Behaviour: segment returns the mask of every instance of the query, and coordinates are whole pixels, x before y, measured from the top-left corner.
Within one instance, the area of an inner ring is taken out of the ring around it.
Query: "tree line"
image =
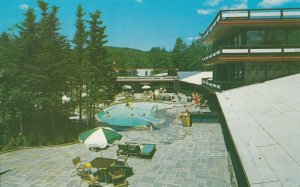
[[[78,6],[76,16],[76,33],[71,41],[60,33],[60,22],[57,16],[59,10],[58,6],[51,6],[42,0],[38,0],[37,3],[41,13],[39,21],[34,8],[29,8],[24,15],[25,17],[21,24],[17,25],[19,31],[15,34],[4,32],[0,35],[0,125],[1,132],[0,143],[0,150],[12,149],[22,146],[32,146],[73,142],[77,137],[79,132],[95,124],[94,116],[100,103],[107,103],[114,99],[116,91],[114,65],[104,45],[107,41],[105,32],[106,28],[101,20],[101,12],[97,10],[86,15],[81,5]],[[78,123],[73,123],[68,117],[76,110],[78,114]],[[82,121],[84,115],[87,121]]]
[[[209,46],[203,44],[197,40],[192,41],[189,45],[184,42],[182,38],[177,38],[173,48],[171,51],[167,51],[165,48],[157,47],[153,47],[148,51],[144,51],[133,49],[124,48],[108,47],[107,48],[112,57],[116,64],[117,68],[122,69],[152,68],[177,68],[181,71],[197,71],[204,70],[204,67],[202,67],[201,59],[207,54],[209,50]]]

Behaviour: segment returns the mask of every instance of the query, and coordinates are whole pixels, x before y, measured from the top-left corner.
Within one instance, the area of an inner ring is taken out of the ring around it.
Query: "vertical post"
[[[250,10],[247,10],[248,16],[248,20],[250,20]]]

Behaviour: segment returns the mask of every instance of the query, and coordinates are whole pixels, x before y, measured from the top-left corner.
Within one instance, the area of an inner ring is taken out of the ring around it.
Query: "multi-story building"
[[[220,10],[214,20],[202,36],[201,39],[203,43],[211,44],[212,51],[202,59],[204,66],[210,66],[214,72],[212,80],[203,80],[203,84],[218,90],[228,89],[248,84],[259,82],[290,75],[295,74],[300,72],[300,8],[295,8],[291,9],[264,9],[242,10]]]

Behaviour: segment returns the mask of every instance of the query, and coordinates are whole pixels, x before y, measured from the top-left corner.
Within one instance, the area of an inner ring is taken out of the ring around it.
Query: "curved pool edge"
[[[131,130],[147,130],[151,129],[150,126],[152,126],[156,127],[163,124],[167,121],[165,118],[165,117],[159,115],[155,112],[150,110],[151,114],[160,120],[157,124],[157,122],[152,122],[151,119],[147,119],[144,121],[148,121],[148,123],[144,125],[134,126],[120,125],[110,124],[101,119],[98,115],[101,112],[105,112],[111,109],[113,109],[117,107],[126,103],[127,102],[120,102],[122,103],[117,103],[113,105],[109,106],[98,112],[95,115],[96,120],[101,127],[101,123],[104,126],[110,127],[114,129]],[[146,104],[148,103],[152,105],[156,103],[158,104],[165,105],[164,107],[158,107],[157,111],[160,111],[170,109],[176,107],[172,104],[174,103],[155,102],[151,102],[147,101],[146,102],[140,101],[136,102],[132,102],[132,106],[134,104],[143,103],[141,104]],[[150,122],[153,125],[149,125]]]

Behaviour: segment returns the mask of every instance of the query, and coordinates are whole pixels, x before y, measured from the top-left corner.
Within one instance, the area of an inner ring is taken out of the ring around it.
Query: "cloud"
[[[198,36],[194,37],[193,35],[192,37],[188,37],[187,40],[192,41],[200,39],[200,37]]]
[[[237,0],[235,1],[239,3],[233,4],[235,5],[229,6],[225,5],[221,7],[221,10],[226,10],[241,9],[247,9],[248,7],[248,0]]]
[[[248,7],[248,0],[240,0],[239,3],[232,6],[231,9],[247,9]]]
[[[300,2],[300,0],[262,0],[258,5],[265,8],[268,8],[276,6],[281,6],[282,4],[294,2]]]
[[[29,5],[25,4],[21,4],[19,7],[19,9],[23,10],[27,10],[29,7]]]
[[[205,5],[212,6],[216,6],[223,0],[207,0],[204,4]]]
[[[137,3],[142,3],[144,1],[142,0],[136,0]]]
[[[200,14],[206,15],[211,14],[216,11],[214,10],[216,9],[197,9],[197,13]]]

